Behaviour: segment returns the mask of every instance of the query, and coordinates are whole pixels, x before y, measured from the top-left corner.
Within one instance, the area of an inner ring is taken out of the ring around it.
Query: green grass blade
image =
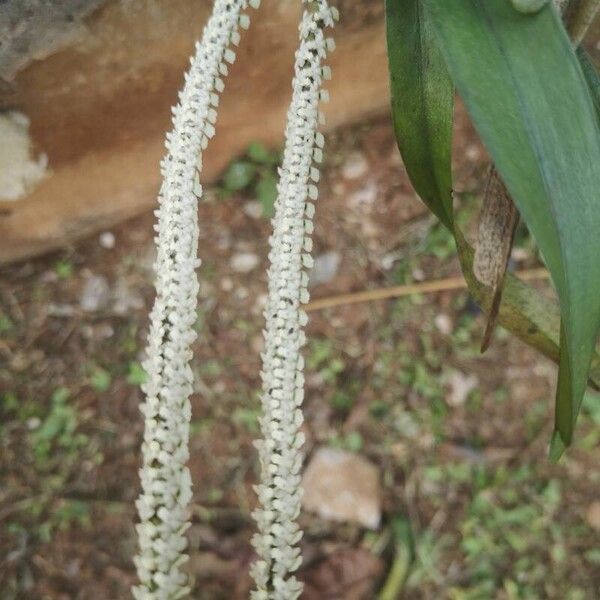
[[[451,156],[454,91],[443,58],[434,43],[432,32],[420,0],[386,0],[386,24],[392,103],[392,113],[397,142],[409,177],[415,190],[436,216],[451,230],[453,222]]]
[[[562,326],[559,385],[557,392],[556,428],[565,444],[569,445],[585,388],[591,359],[600,322],[600,217],[597,194],[600,187],[600,132],[592,101],[578,60],[552,3],[533,15],[518,13],[507,0],[423,0],[452,78],[480,135],[517,206],[541,249],[559,295]]]

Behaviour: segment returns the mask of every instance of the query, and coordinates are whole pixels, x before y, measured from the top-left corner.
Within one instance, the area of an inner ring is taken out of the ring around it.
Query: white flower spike
[[[136,503],[140,521],[138,525],[139,553],[135,560],[140,584],[131,591],[137,600],[173,600],[185,597],[189,591],[187,578],[180,568],[187,558],[185,551],[187,544],[185,533],[189,525],[188,504],[192,497],[190,473],[186,465],[189,453],[188,444],[191,409],[189,398],[192,391],[191,345],[194,340],[198,286],[196,270],[200,263],[197,257],[198,235],[197,201],[203,190],[195,181],[197,167],[202,164],[202,151],[214,133],[218,95],[223,88],[222,73],[226,71],[225,61],[232,63],[236,55],[228,46],[239,41],[239,27],[247,28],[250,19],[242,12],[248,5],[257,6],[256,0],[215,0],[213,12],[196,47],[177,106],[173,108],[173,128],[166,141],[167,153],[161,164],[163,179],[157,212],[155,277],[156,297],[151,315],[145,367],[148,379],[142,388],[147,398],[141,408],[146,421],[142,447],[143,463],[140,473],[142,491]]]
[[[263,353],[261,430],[263,439],[257,442],[261,466],[261,482],[256,488],[260,506],[254,514],[259,530],[252,541],[259,557],[251,569],[257,588],[252,594],[253,600],[294,600],[300,596],[302,584],[291,574],[300,566],[301,558],[298,546],[302,533],[296,521],[300,511],[300,471],[303,457],[301,451],[304,437],[300,430],[303,420],[301,407],[304,392],[303,359],[300,352],[305,340],[303,329],[307,321],[307,315],[299,306],[309,300],[307,270],[312,266],[311,247],[312,219],[317,192],[318,170],[312,163],[322,159],[323,135],[316,131],[321,118],[318,108],[319,101],[328,97],[321,88],[322,80],[330,77],[330,69],[321,65],[333,43],[325,37],[324,30],[337,20],[337,10],[330,8],[325,0],[303,0],[305,10],[300,26],[300,46],[296,53],[292,100],[287,116],[286,141],[270,242],[269,294],[266,309],[265,348]]]

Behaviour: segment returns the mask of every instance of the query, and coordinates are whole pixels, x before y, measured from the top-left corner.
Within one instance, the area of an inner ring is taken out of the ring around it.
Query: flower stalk
[[[139,553],[134,559],[140,584],[131,590],[136,600],[174,600],[186,596],[189,591],[188,578],[181,568],[186,559],[186,531],[189,526],[188,504],[192,498],[191,479],[187,463],[193,375],[189,364],[192,357],[191,345],[196,337],[194,326],[196,319],[198,284],[196,270],[200,264],[197,254],[199,232],[197,212],[197,202],[202,190],[195,188],[196,168],[201,169],[202,154],[214,132],[220,93],[224,88],[223,79],[236,56],[231,47],[240,40],[239,28],[248,28],[250,18],[243,12],[249,5],[258,6],[258,0],[215,0],[213,11],[196,46],[177,106],[173,108],[172,129],[166,140],[166,155],[160,164],[163,180],[158,199],[156,234],[157,257],[154,265],[156,297],[150,316],[150,328],[144,365],[148,377],[142,388],[146,397],[141,409],[146,423],[142,445],[141,492],[136,504],[140,521],[138,525]]]
[[[260,507],[253,513],[259,529],[253,540],[258,557],[251,570],[257,586],[251,597],[255,600],[293,600],[300,595],[303,586],[292,574],[301,564],[299,544],[302,534],[297,522],[301,503],[300,473],[303,457],[301,450],[304,440],[301,430],[303,419],[301,408],[304,392],[303,358],[300,351],[305,342],[304,328],[308,317],[300,306],[309,300],[307,270],[312,267],[312,221],[320,171],[314,164],[322,161],[323,135],[316,130],[323,118],[318,109],[319,102],[327,99],[327,92],[321,88],[322,80],[331,78],[329,68],[322,64],[328,52],[333,49],[333,40],[326,38],[325,31],[337,18],[337,10],[328,6],[326,0],[303,0],[305,10],[299,27],[300,45],[295,56],[295,76],[292,83],[293,94],[287,117],[286,140],[270,241],[268,298],[265,313],[265,346],[262,356],[262,416],[260,420],[262,439],[256,442],[261,466],[261,481],[256,487]]]

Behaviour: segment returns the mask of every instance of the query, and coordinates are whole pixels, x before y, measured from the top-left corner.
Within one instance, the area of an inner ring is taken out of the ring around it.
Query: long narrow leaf
[[[583,74],[559,17],[551,2],[534,15],[518,13],[507,0],[424,0],[451,75],[477,129],[508,189],[539,245],[558,291],[562,327],[559,383],[557,393],[556,429],[566,446],[570,443],[583,394],[600,321],[600,211],[597,206],[600,186],[600,133],[594,109]]]
[[[443,58],[434,43],[432,32],[420,0],[386,0],[386,22],[393,118],[397,142],[410,180],[418,194],[439,219],[451,230],[453,222],[451,160],[452,129],[454,91]]]
[[[481,353],[488,348],[495,327],[502,294],[505,275],[508,265],[513,244],[514,237],[519,218],[518,212],[495,168],[491,167],[489,172],[479,219],[478,234],[473,264],[473,270],[479,281],[492,288],[493,292],[493,300],[488,315],[488,320],[481,343]]]
[[[596,112],[599,121],[600,123],[600,75],[590,57],[583,48],[579,47],[576,52],[585,78],[587,82],[590,93]]]

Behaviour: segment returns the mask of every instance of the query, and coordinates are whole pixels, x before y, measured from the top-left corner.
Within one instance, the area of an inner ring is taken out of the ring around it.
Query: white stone
[[[99,244],[102,248],[107,249],[114,249],[116,241],[115,237],[113,233],[109,231],[105,231],[100,234],[99,239]]]
[[[378,528],[381,518],[381,492],[379,471],[374,465],[359,455],[336,449],[322,447],[316,451],[305,471],[302,481],[303,492],[302,505],[306,510],[314,512],[324,519],[357,523],[372,530]]]
[[[330,251],[315,257],[313,267],[309,273],[309,281],[312,286],[318,285],[330,282],[337,274],[341,261],[341,256],[339,252],[334,251]]]
[[[230,278],[226,277],[221,280],[220,285],[221,289],[226,292],[230,292],[233,288],[233,282]]]
[[[453,326],[452,319],[448,315],[444,313],[440,313],[434,318],[434,323],[439,332],[445,335],[450,335],[453,330]]]
[[[447,381],[450,388],[450,392],[446,399],[447,404],[452,407],[458,407],[464,405],[470,393],[479,386],[479,381],[477,375],[466,375],[459,371],[454,371],[448,376]]]
[[[262,214],[262,208],[261,203],[255,200],[247,201],[243,206],[243,210],[246,215],[252,218],[257,219],[261,218]]]
[[[30,418],[26,420],[26,425],[28,429],[28,430],[33,431],[39,428],[41,424],[41,421],[39,417],[30,417]]]
[[[241,252],[233,255],[230,261],[230,266],[233,271],[240,273],[248,273],[255,269],[260,264],[260,258],[256,254],[248,252]]]
[[[404,258],[404,252],[393,252],[384,255],[381,257],[380,264],[381,268],[386,271],[390,270],[397,261]]]
[[[91,275],[86,278],[80,295],[79,302],[81,309],[87,312],[94,312],[105,309],[108,305],[111,296],[109,284],[105,276],[100,275]]]
[[[365,175],[369,169],[369,165],[364,155],[359,152],[353,152],[346,160],[341,169],[342,178],[349,180],[357,179]]]
[[[421,268],[417,267],[413,269],[411,274],[414,280],[418,282],[421,282],[425,280],[425,274],[424,272]]]

